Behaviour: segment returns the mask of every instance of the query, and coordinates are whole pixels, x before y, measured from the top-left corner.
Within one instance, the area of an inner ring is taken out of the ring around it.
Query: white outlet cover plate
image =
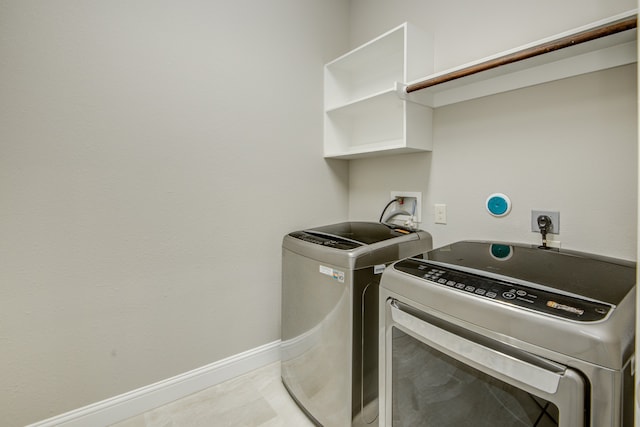
[[[549,234],[560,234],[560,213],[561,212],[557,211],[531,210],[531,231],[534,232],[539,233],[539,228],[537,224],[537,220],[538,216],[543,215],[549,216],[552,222],[552,228],[549,232]]]
[[[447,224],[446,209],[446,204],[435,204],[434,207],[434,214],[435,220],[433,221],[437,224]]]

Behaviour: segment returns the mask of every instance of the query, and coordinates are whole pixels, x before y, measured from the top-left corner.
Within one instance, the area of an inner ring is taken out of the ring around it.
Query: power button
[[[503,298],[510,300],[514,299],[516,298],[516,294],[512,292],[508,291],[502,293]]]

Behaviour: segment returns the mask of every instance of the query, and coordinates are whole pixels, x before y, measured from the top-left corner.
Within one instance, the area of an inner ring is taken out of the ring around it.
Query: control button
[[[453,281],[450,280],[446,282],[446,285],[450,286],[454,286],[456,283],[457,282]]]
[[[474,288],[476,287],[468,285],[470,286],[466,286],[464,290],[470,292],[472,292],[476,289]]]
[[[438,278],[438,283],[439,283],[443,284],[447,282],[447,279],[441,278],[439,280]]]
[[[466,285],[463,283],[458,283],[454,286],[458,289],[464,289]]]
[[[486,292],[486,290],[481,288],[479,288],[475,290],[475,293],[480,295],[484,295]]]
[[[503,292],[502,295],[505,299],[511,300],[516,298],[516,295],[512,292]]]
[[[494,298],[498,295],[494,292],[490,292],[492,291],[485,293],[486,297],[490,298]]]
[[[526,296],[527,294],[527,292],[523,290],[517,290],[516,293],[518,296]]]

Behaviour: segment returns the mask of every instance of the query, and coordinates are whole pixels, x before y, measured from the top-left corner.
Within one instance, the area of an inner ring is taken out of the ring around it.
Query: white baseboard
[[[106,426],[124,420],[220,383],[269,364],[280,360],[280,341],[278,340],[193,370],[123,394],[73,410],[63,414],[34,423],[26,427],[52,427],[57,426],[71,427]]]

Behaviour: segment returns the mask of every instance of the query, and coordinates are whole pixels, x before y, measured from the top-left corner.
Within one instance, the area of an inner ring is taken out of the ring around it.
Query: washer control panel
[[[479,298],[484,298],[571,320],[582,321],[596,321],[604,319],[612,309],[610,305],[591,301],[538,289],[506,281],[469,273],[416,259],[406,259],[395,264],[394,269],[410,274],[435,284],[472,295]]]
[[[290,236],[310,243],[342,250],[350,250],[364,245],[350,240],[340,238],[336,236],[328,236],[317,233],[313,233],[305,231],[298,231],[289,234]]]

